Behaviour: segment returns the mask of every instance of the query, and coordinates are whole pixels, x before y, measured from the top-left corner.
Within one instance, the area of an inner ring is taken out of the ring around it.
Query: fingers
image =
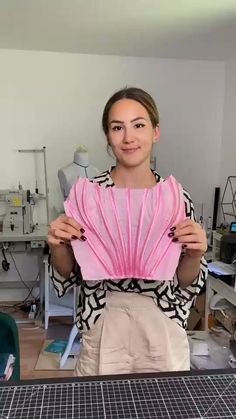
[[[190,234],[186,235],[178,235],[180,236],[174,238],[178,239],[173,241],[178,242],[182,244],[197,243],[201,243],[202,241],[202,237],[196,234]]]
[[[48,244],[53,245],[57,245],[62,244],[60,245],[67,243],[65,244],[70,244],[70,240],[63,237],[64,235],[63,231],[59,230],[50,229],[48,235]]]
[[[198,231],[198,232],[203,230],[201,226],[197,223],[191,220],[187,220],[182,223],[175,226],[175,231],[174,229],[175,235],[177,232],[177,234],[181,233],[186,234],[190,234],[191,232],[195,233],[194,232]]]
[[[185,241],[189,242],[190,241],[197,242],[201,241],[205,233],[201,228],[195,227],[196,228],[190,227],[186,227],[175,231],[173,236],[174,238],[178,238],[178,241],[184,242]]]
[[[73,239],[80,238],[84,231],[83,228],[81,232],[81,228],[79,231],[73,227],[68,226],[70,225],[64,224],[57,224],[59,225],[51,226],[50,233],[57,237],[60,237],[69,240]]]
[[[175,226],[170,229],[169,237],[171,237],[180,238],[185,236],[192,235],[200,236],[205,233],[201,226],[197,223],[191,220],[187,220],[182,223]]]
[[[49,246],[56,246],[65,245],[65,241],[64,243],[61,239],[56,239],[53,235],[49,234],[48,237],[48,242]]]
[[[71,217],[64,216],[60,216],[50,224],[51,229],[57,229],[58,227],[58,226],[63,228],[64,231],[71,231],[73,228],[75,235],[78,234],[80,235],[82,226],[75,220]]]
[[[188,244],[183,246],[184,249],[193,250],[202,251],[200,252],[205,253],[206,249],[202,249],[199,247],[199,243],[188,243]]]
[[[50,224],[50,229],[48,235],[48,243],[53,246],[55,245],[57,246],[65,244],[70,244],[71,240],[75,240],[78,239],[82,241],[86,241],[86,237],[84,235],[85,231],[81,225],[77,221],[72,218],[63,215],[59,217]]]
[[[207,249],[207,240],[205,232],[200,225],[192,220],[185,220],[184,222],[175,226],[170,229],[170,233],[167,235],[175,242],[181,244],[184,249],[189,250],[193,250],[200,251],[204,253]]]
[[[183,228],[191,226],[198,225],[200,228],[201,226],[199,224],[192,220],[188,219],[187,219],[175,226],[176,229],[181,228]]]

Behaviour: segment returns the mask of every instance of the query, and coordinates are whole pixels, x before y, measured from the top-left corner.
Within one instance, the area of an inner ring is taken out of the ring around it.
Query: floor
[[[12,315],[17,322],[19,333],[21,364],[21,379],[57,378],[68,377],[73,377],[73,371],[67,370],[35,370],[35,366],[37,362],[43,344],[46,339],[68,339],[72,324],[72,318],[60,317],[62,318],[50,318],[49,327],[47,331],[39,324],[31,323],[21,323],[29,319],[27,313],[24,313],[18,309],[14,310],[0,306],[0,311],[5,311]],[[208,368],[205,365],[204,368]],[[221,368],[225,368],[223,365]]]
[[[19,320],[22,321],[28,320],[27,315],[19,310],[5,309],[1,306],[1,311],[7,312],[13,316],[17,322],[19,333],[20,348],[21,368],[21,379],[53,378],[62,377],[68,377],[73,376],[73,371],[48,370],[36,370],[34,369],[43,344],[46,338],[51,339],[66,338],[70,330],[72,319],[68,318],[56,318],[50,319],[49,328],[47,332],[43,327],[35,325],[34,323],[18,323]],[[61,336],[63,329],[65,332],[65,336]]]
[[[46,338],[46,332],[43,328],[36,326],[32,324],[27,325],[19,325],[20,352],[21,356],[21,379],[51,378],[54,377],[68,377],[73,376],[73,371],[59,371],[55,370],[51,371],[37,370],[34,369],[43,344]]]

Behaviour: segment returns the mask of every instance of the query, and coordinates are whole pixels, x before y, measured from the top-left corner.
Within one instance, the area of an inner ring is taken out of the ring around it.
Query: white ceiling
[[[0,0],[0,48],[36,50],[99,54],[108,54],[167,58],[221,60],[227,60],[236,58],[236,0]]]

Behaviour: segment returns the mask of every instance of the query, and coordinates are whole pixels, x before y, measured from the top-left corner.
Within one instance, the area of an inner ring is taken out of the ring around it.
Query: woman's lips
[[[138,147],[134,148],[124,149],[121,150],[126,153],[131,154],[135,152],[140,148]]]

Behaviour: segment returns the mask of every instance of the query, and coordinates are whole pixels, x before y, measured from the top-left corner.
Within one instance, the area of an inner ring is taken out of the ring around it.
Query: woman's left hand
[[[183,249],[185,249],[186,254],[193,258],[201,258],[206,251],[208,246],[207,239],[205,231],[201,226],[201,225],[197,223],[192,220],[186,220],[172,228],[170,232],[169,237],[171,237],[174,242],[182,244]]]

